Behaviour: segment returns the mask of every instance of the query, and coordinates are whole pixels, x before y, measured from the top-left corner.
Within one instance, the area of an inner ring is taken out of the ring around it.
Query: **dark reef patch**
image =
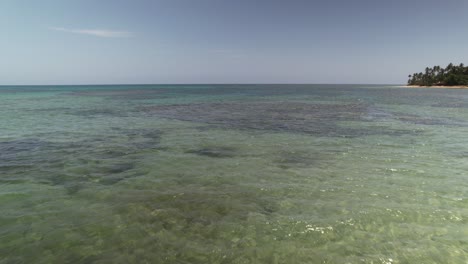
[[[133,163],[118,163],[120,164],[115,164],[108,166],[103,167],[102,172],[104,172],[106,174],[113,174],[122,173],[130,170],[135,168],[135,164]]]
[[[213,158],[230,158],[235,156],[235,149],[230,147],[205,147],[207,148],[203,148],[192,150],[187,151],[186,153],[194,154],[202,156],[205,156]]]
[[[446,118],[442,118],[424,117],[412,114],[409,114],[395,113],[395,118],[400,121],[419,125],[431,125],[452,126],[464,126],[466,125],[458,121],[452,119]]]
[[[33,151],[39,148],[43,147],[47,145],[47,142],[42,141],[38,139],[32,138],[27,138],[29,139],[7,141],[1,142],[0,143],[0,158],[2,158],[6,157],[10,155],[15,155],[21,152],[26,152]]]
[[[433,107],[450,108],[468,108],[468,102],[462,101],[450,101],[446,102],[441,102],[431,105]]]
[[[90,137],[85,140],[81,140],[65,142],[52,142],[31,138],[19,139],[0,142],[0,170],[3,172],[0,177],[0,183],[11,184],[28,182],[58,186],[63,186],[67,194],[75,194],[89,184],[97,184],[108,185],[117,183],[125,179],[142,175],[138,170],[138,152],[158,148],[161,135],[161,130],[118,129],[107,137]]]
[[[94,109],[82,110],[71,112],[71,114],[79,116],[89,117],[102,116],[111,116],[124,117],[127,115],[123,113],[122,112],[110,109],[101,108],[98,108]]]
[[[83,96],[104,97],[108,97],[112,99],[132,100],[155,99],[160,99],[167,98],[167,93],[170,92],[166,89],[136,89],[131,87],[126,89],[104,90],[97,90],[79,91],[70,93],[70,95],[77,96]]]
[[[5,172],[14,172],[21,173],[33,169],[35,165],[47,163],[54,163],[56,159],[41,154],[48,151],[52,151],[56,144],[34,138],[26,138],[26,139],[6,141],[0,142],[0,169]]]
[[[283,152],[279,153],[278,157],[279,158],[275,159],[275,162],[278,166],[279,167],[283,169],[287,169],[292,167],[299,168],[305,167],[309,167],[317,163],[318,162],[318,158],[317,157],[312,155],[312,153],[302,152],[295,152],[289,151],[287,152]]]
[[[356,137],[366,135],[382,134],[389,135],[396,135],[412,133],[412,131],[406,130],[362,128],[351,128],[338,125],[339,121],[364,121],[363,117],[368,113],[368,105],[359,103],[335,104],[313,104],[291,101],[280,101],[278,102],[242,102],[208,103],[169,105],[162,105],[144,108],[150,113],[157,116],[165,118],[204,123],[226,128],[280,132],[290,132],[335,137]]]

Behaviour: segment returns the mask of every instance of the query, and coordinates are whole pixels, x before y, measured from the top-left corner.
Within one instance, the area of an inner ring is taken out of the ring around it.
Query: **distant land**
[[[425,72],[415,73],[408,76],[408,87],[421,87],[444,88],[468,88],[468,67],[465,67],[463,63],[462,63],[457,66],[451,63],[445,68],[438,66],[431,67],[426,67]]]

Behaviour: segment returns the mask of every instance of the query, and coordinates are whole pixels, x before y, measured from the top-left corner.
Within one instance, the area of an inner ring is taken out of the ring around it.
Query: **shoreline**
[[[450,89],[468,89],[468,86],[425,86],[409,85],[401,86],[401,87],[410,88],[433,88]]]

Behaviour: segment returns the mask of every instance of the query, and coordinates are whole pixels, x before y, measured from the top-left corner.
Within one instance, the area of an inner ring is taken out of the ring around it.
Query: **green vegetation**
[[[440,86],[454,86],[458,85],[462,86],[468,85],[468,67],[465,67],[463,63],[458,66],[456,66],[451,63],[444,69],[439,66],[435,66],[432,68],[426,67],[425,72],[415,73],[413,75],[409,75],[408,85],[431,86],[435,85]]]

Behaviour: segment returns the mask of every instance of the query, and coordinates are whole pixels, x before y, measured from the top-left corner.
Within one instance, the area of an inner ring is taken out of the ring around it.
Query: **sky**
[[[406,82],[408,74],[423,71],[426,66],[468,63],[468,1],[463,0],[292,0],[70,0],[0,0],[0,85],[57,84],[159,84],[182,83],[337,83],[402,84]]]

